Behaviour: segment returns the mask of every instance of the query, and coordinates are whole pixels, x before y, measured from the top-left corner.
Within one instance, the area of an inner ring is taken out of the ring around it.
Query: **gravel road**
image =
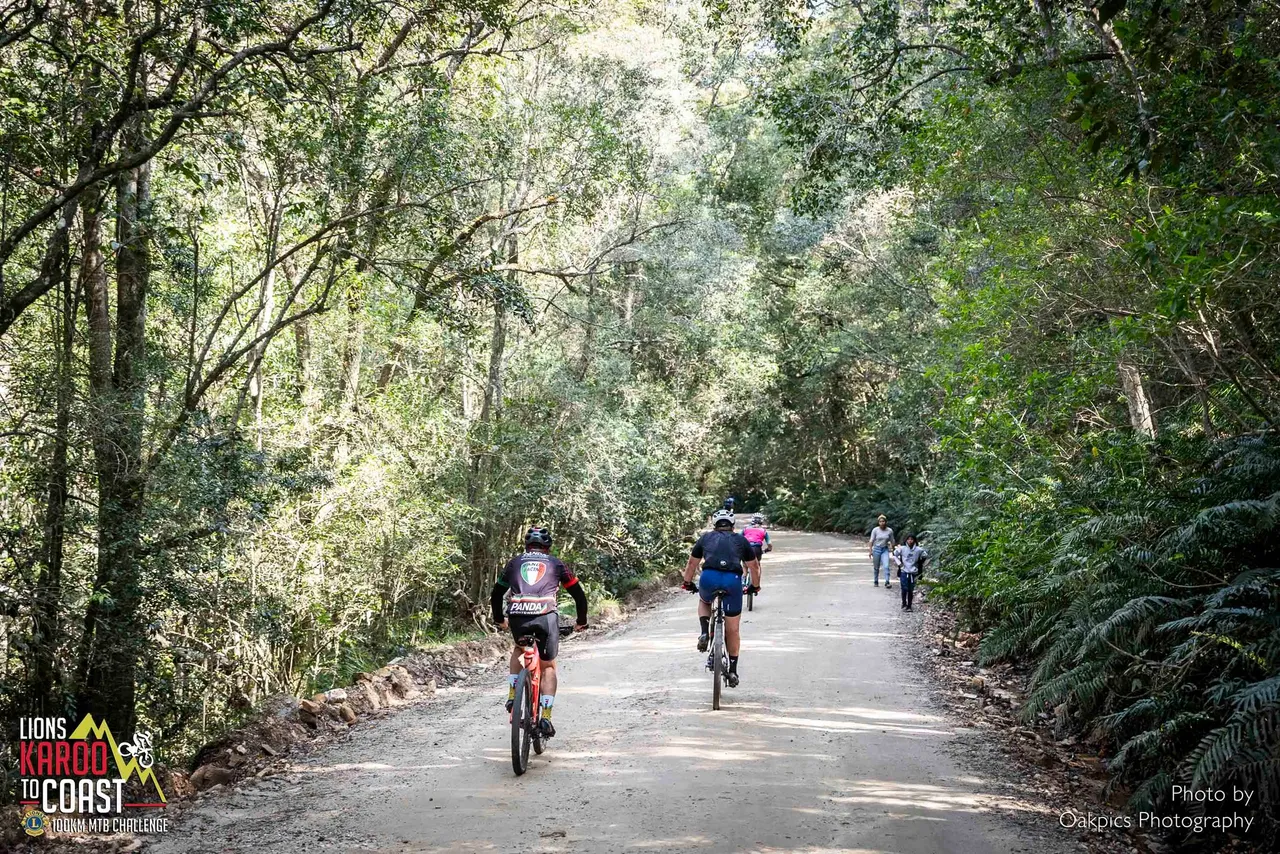
[[[683,593],[607,635],[574,639],[561,647],[562,690],[555,715],[559,736],[521,779],[511,773],[503,677],[496,672],[480,686],[453,689],[381,721],[356,728],[349,739],[301,762],[293,773],[206,797],[179,817],[176,829],[147,846],[155,854],[206,852],[469,851],[542,852],[784,851],[885,853],[1053,852],[1073,850],[1079,841],[1062,837],[1052,811],[1023,797],[997,760],[975,761],[975,739],[930,699],[930,686],[911,649],[915,615],[901,613],[897,595],[872,586],[864,547],[834,536],[779,532],[764,565],[764,591],[743,623],[742,685],[727,693],[722,711],[710,711],[710,676],[694,646],[696,625],[693,597]]]

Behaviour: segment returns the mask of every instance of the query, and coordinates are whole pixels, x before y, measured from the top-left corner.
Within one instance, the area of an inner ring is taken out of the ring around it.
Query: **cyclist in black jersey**
[[[536,637],[541,661],[541,714],[539,724],[544,736],[551,738],[555,733],[551,718],[557,686],[556,660],[560,631],[557,597],[559,588],[562,584],[573,598],[577,612],[575,631],[582,631],[588,624],[586,595],[577,578],[563,562],[549,553],[552,538],[548,529],[534,526],[525,535],[525,552],[507,562],[491,592],[491,605],[494,622],[502,628],[509,628],[514,638]],[[516,679],[522,667],[521,647],[514,645],[510,661],[510,674],[507,710],[513,706]],[[503,602],[509,592],[507,618],[503,618]]]
[[[699,594],[698,612],[700,629],[697,645],[699,652],[707,652],[709,641],[709,624],[716,592],[722,590],[725,621],[725,645],[729,660],[729,671],[726,675],[726,682],[731,689],[739,684],[740,622],[744,589],[742,572],[749,571],[750,591],[758,594],[761,581],[759,562],[746,539],[733,531],[734,517],[729,510],[720,510],[713,515],[713,530],[703,534],[694,545],[684,571],[684,589]],[[692,578],[701,565],[701,572],[698,583],[693,585]]]

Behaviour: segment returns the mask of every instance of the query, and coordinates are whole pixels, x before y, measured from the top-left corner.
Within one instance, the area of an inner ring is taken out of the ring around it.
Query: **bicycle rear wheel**
[[[719,710],[723,678],[724,646],[723,632],[724,628],[723,622],[717,622],[714,629],[715,633],[712,646],[713,682],[713,710]]]
[[[746,595],[747,611],[753,611],[754,593],[747,593]]]
[[[511,722],[511,745],[513,770],[517,776],[523,775],[528,767],[528,760],[532,738],[530,729],[533,725],[532,708],[532,694],[529,674],[527,670],[522,670],[517,679]]]

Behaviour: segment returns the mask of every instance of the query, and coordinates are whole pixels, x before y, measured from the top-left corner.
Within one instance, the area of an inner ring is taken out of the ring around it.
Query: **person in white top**
[[[883,563],[886,590],[891,587],[891,579],[889,567],[889,555],[896,543],[893,529],[888,526],[886,516],[880,514],[876,527],[872,528],[869,537],[869,555],[873,563],[873,578],[875,585],[879,586],[880,569]]]
[[[903,545],[899,545],[894,549],[893,556],[894,563],[899,567],[899,574],[902,603],[902,610],[912,611],[913,597],[916,582],[923,567],[928,558],[928,553],[918,545],[915,535],[908,534]]]

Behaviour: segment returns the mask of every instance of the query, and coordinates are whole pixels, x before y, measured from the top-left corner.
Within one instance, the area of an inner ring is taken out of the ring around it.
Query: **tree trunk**
[[[343,415],[354,412],[357,406],[363,350],[363,338],[364,330],[362,314],[363,302],[359,280],[357,279],[349,284],[346,294],[347,315],[342,357],[342,366],[339,378],[339,387]]]
[[[313,377],[312,372],[312,352],[311,331],[309,319],[304,319],[294,324],[293,330],[295,341],[297,368],[296,378],[297,400],[302,405],[304,413],[304,420],[309,415],[312,402]]]
[[[1048,61],[1053,62],[1057,60],[1059,54],[1057,44],[1057,36],[1053,20],[1050,0],[1033,0],[1033,5],[1040,19],[1041,34],[1045,47],[1045,56]]]
[[[267,214],[267,227],[268,233],[265,263],[266,275],[263,279],[260,297],[258,321],[255,336],[263,338],[250,355],[251,373],[249,393],[253,404],[256,449],[261,451],[263,447],[263,405],[265,396],[263,363],[268,341],[266,335],[273,323],[275,312],[276,253],[279,228],[281,199],[278,194]]]
[[[376,257],[381,237],[381,224],[376,218],[367,225],[362,246],[363,254],[357,261],[354,275],[347,290],[347,324],[343,351],[342,370],[339,380],[342,416],[348,420],[358,411],[364,344],[364,300],[365,278],[372,273],[372,260]],[[373,208],[382,207],[389,201],[397,171],[388,169],[375,189],[371,202]],[[339,447],[339,462],[344,463],[349,454],[345,429]]]
[[[473,367],[472,347],[469,337],[464,333],[461,337],[462,361],[460,388],[461,411],[464,421],[469,423],[475,417],[474,392],[474,384],[471,377],[471,371]]]
[[[144,494],[142,444],[145,380],[144,369],[147,295],[150,267],[149,240],[145,224],[150,192],[150,166],[145,165],[122,175],[117,184],[116,324],[113,360],[105,271],[98,246],[100,224],[86,225],[86,263],[96,255],[99,263],[85,283],[90,319],[90,398],[93,410],[95,467],[98,481],[98,560],[93,592],[87,609],[80,658],[78,713],[107,719],[118,738],[131,738],[136,723],[135,692],[136,667],[147,638],[138,618],[142,600],[141,541]]]
[[[590,369],[594,353],[597,319],[598,315],[596,300],[597,276],[593,273],[586,277],[588,281],[587,304],[586,309],[587,315],[583,331],[583,341],[576,372],[576,378],[579,383],[584,381]]]
[[[493,515],[489,500],[490,480],[492,465],[492,446],[502,407],[502,366],[506,337],[506,310],[500,296],[495,296],[493,302],[493,316],[487,380],[477,422],[473,426],[473,448],[468,484],[468,503],[481,515],[470,545],[471,572],[468,593],[473,602],[481,603],[493,571],[493,554],[489,544],[494,532]],[[507,264],[518,264],[518,242],[513,234],[505,239]],[[511,272],[508,277],[514,278],[516,274]]]
[[[64,711],[58,698],[63,682],[63,674],[57,664],[62,658],[61,640],[62,577],[68,492],[68,464],[70,419],[73,388],[74,331],[76,316],[76,292],[72,284],[69,262],[63,268],[63,284],[55,350],[57,388],[53,451],[50,463],[40,568],[34,587],[32,642],[32,661],[27,699],[27,714],[34,716],[57,715]]]
[[[1213,438],[1218,434],[1212,419],[1212,402],[1208,384],[1195,365],[1195,353],[1181,330],[1176,330],[1173,338],[1163,337],[1159,339],[1171,355],[1183,374],[1194,386],[1201,410],[1202,428],[1206,437]]]
[[[634,319],[637,296],[637,281],[641,275],[641,266],[639,261],[628,261],[623,266],[624,297],[622,318],[627,334],[627,339],[625,350],[628,356],[634,357],[636,348]]]
[[[1128,406],[1130,421],[1134,431],[1148,439],[1155,439],[1156,429],[1142,376],[1137,366],[1123,355],[1118,362],[1118,371],[1121,384]]]

